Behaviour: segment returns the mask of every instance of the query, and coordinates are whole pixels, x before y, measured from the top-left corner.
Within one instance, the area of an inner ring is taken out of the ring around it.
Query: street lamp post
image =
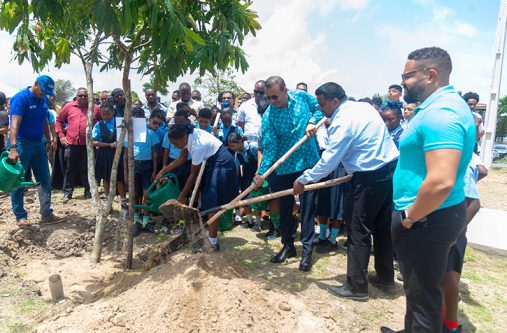
[[[499,15],[497,26],[494,55],[494,61],[491,80],[489,97],[485,117],[485,131],[484,140],[482,140],[481,151],[481,156],[482,160],[487,167],[491,167],[493,158],[492,154],[493,146],[495,139],[497,119],[499,97],[502,72],[503,59],[505,43],[505,36],[507,24],[507,0],[501,0],[500,4]]]

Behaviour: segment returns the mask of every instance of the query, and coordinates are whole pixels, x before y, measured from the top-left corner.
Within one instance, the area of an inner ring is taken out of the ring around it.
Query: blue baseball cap
[[[39,84],[41,86],[41,90],[47,95],[49,96],[53,96],[54,94],[54,82],[52,78],[46,75],[40,75],[36,80]]]

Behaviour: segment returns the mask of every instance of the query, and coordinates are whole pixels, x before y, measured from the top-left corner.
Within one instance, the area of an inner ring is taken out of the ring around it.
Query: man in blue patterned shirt
[[[272,76],[266,82],[266,91],[267,97],[271,104],[264,114],[262,120],[262,137],[263,157],[257,175],[254,179],[257,185],[261,186],[264,180],[263,174],[281,157],[305,135],[312,135],[316,132],[315,124],[322,118],[322,114],[318,107],[317,99],[304,91],[288,91],[283,79],[278,76]],[[305,169],[310,168],[319,160],[318,148],[315,137],[312,137],[300,147],[283,163],[277,168],[272,187],[275,191],[290,189],[293,183],[302,173]],[[300,194],[301,212],[301,240],[303,244],[303,252],[299,269],[303,271],[309,271],[312,266],[311,260],[312,244],[314,234],[315,200],[316,194],[314,190]],[[292,213],[294,201],[293,196],[280,197],[280,225],[283,249],[270,260],[274,263],[282,263],[288,258],[296,256],[296,250],[293,235],[296,221]]]

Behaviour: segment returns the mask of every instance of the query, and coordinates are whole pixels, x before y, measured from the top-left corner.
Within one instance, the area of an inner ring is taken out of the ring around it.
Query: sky
[[[431,46],[438,46],[448,51],[454,64],[450,83],[463,92],[472,91],[479,93],[482,102],[486,102],[489,89],[493,63],[496,26],[498,20],[499,0],[476,1],[472,0],[293,0],[287,1],[253,0],[253,9],[257,11],[262,28],[255,37],[249,36],[243,45],[250,68],[244,73],[238,73],[236,79],[242,88],[252,91],[255,81],[274,75],[282,75],[290,89],[294,88],[299,81],[307,82],[311,93],[321,84],[332,81],[342,85],[348,95],[358,98],[370,96],[376,93],[386,94],[388,86],[401,81],[400,77],[408,54],[415,49]],[[28,62],[20,66],[10,51],[14,38],[2,30],[0,34],[0,90],[9,96],[32,84],[36,76]],[[55,79],[69,79],[75,88],[87,85],[80,60],[72,58],[70,64],[58,69],[51,65],[40,74],[50,74]],[[118,70],[102,73],[97,71],[94,75],[95,91],[110,90],[121,85],[121,74]],[[131,80],[133,90],[142,93],[142,85],[148,78],[132,73]],[[169,91],[175,90],[181,82],[193,82],[194,74],[188,74],[174,82],[168,82]],[[507,95],[507,85],[503,79],[500,96]]]

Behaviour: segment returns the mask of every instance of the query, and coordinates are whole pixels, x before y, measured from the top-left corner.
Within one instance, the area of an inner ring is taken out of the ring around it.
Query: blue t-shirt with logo
[[[453,86],[445,86],[437,90],[424,101],[420,106],[415,109],[414,117],[410,121],[400,138],[399,144],[400,154],[393,180],[394,193],[393,198],[396,210],[404,210],[409,208],[415,200],[420,187],[427,174],[425,155],[426,151],[442,149],[459,149],[462,153],[456,176],[455,184],[447,198],[438,209],[449,207],[460,203],[465,199],[464,186],[464,176],[471,159],[475,142],[475,122],[468,106],[457,92]]]
[[[22,118],[18,133],[18,138],[37,141],[41,141],[44,134],[44,128],[45,120],[48,119],[48,106],[47,97],[45,96],[40,99],[30,92],[30,86],[15,95],[11,100],[10,105],[11,109],[10,114],[12,124],[12,115],[21,116]]]

